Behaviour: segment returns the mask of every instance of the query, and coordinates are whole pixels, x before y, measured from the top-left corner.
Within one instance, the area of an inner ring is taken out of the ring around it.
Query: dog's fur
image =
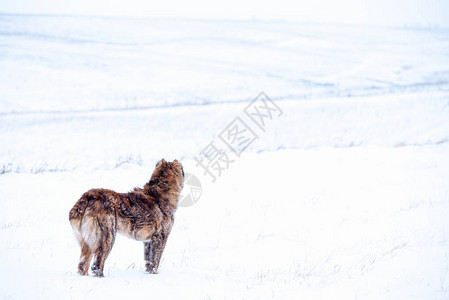
[[[183,186],[184,176],[182,165],[177,161],[167,162],[163,159],[157,163],[150,181],[143,188],[136,188],[128,193],[118,193],[111,190],[101,189],[93,189],[83,194],[70,211],[69,218],[73,230],[81,248],[81,253],[78,271],[81,275],[87,275],[92,256],[96,257],[92,266],[92,271],[95,276],[103,277],[103,270],[105,261],[113,246],[117,232],[121,233],[136,240],[144,242],[144,254],[146,271],[153,274],[157,273],[160,260],[174,221],[174,214],[177,208],[178,199]]]

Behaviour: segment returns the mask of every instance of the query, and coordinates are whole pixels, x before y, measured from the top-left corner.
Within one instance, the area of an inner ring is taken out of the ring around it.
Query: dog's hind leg
[[[93,254],[91,250],[87,244],[84,240],[80,240],[81,249],[81,253],[80,260],[78,267],[78,273],[81,275],[86,275],[88,274],[88,270],[92,257]]]
[[[92,257],[93,254],[91,249],[88,244],[85,240],[80,231],[79,226],[78,227],[74,227],[74,233],[77,240],[81,248],[81,253],[79,262],[78,267],[78,273],[81,275],[86,275],[88,274],[88,270]]]
[[[114,243],[117,229],[116,224],[115,216],[106,216],[102,217],[97,217],[98,226],[99,234],[98,244],[94,252],[95,260],[92,266],[92,271],[95,276],[100,277],[104,276],[103,270],[105,261],[107,258],[111,250]]]

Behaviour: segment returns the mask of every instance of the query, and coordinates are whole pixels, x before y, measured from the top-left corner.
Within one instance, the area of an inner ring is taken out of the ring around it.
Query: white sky
[[[262,0],[229,0],[217,2],[209,0],[161,0],[157,1],[145,0],[0,0],[0,12],[7,13],[92,15],[119,16],[160,17],[169,17],[219,19],[275,19],[282,20],[338,22],[382,25],[433,26],[440,26],[449,27],[449,0],[325,0],[316,0],[300,1],[278,0],[274,1]]]

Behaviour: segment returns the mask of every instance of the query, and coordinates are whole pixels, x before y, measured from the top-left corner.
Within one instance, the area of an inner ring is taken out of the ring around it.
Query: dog
[[[105,189],[92,189],[83,194],[70,211],[69,220],[77,240],[81,248],[81,254],[77,272],[82,275],[88,275],[88,269],[93,256],[94,260],[91,270],[94,276],[103,277],[104,264],[113,246],[117,232],[136,240],[144,242],[144,253],[146,272],[153,274],[157,273],[161,257],[174,222],[174,215],[177,208],[179,196],[183,187],[184,175],[182,164],[176,160],[169,162],[162,159],[157,164],[149,182],[142,188],[136,188],[128,193],[119,193]]]

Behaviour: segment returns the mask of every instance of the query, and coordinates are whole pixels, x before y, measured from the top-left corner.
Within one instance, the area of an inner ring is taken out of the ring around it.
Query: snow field
[[[449,36],[446,28],[427,29],[263,21],[210,21],[202,20],[0,15],[0,299],[112,299],[152,297],[162,299],[449,299],[449,267],[447,237],[449,225]],[[157,275],[144,274],[143,245],[119,235],[106,263],[104,279],[76,275],[79,251],[68,221],[68,212],[82,193],[91,188],[109,188],[123,193],[148,181],[156,162],[161,158],[181,160],[186,171],[199,177],[203,187],[201,199],[192,207],[180,208]],[[265,133],[252,126],[259,137],[240,158],[229,154],[235,161],[213,184],[193,160],[212,140],[219,145],[219,135],[236,116],[244,117],[243,108],[263,90],[283,111],[282,117],[268,121]]]
[[[14,298],[63,298],[140,296],[149,293],[170,298],[184,297],[189,298],[287,298],[299,295],[314,297],[362,298],[366,299],[407,297],[444,299],[447,295],[449,262],[447,258],[447,216],[449,204],[447,145],[437,146],[386,148],[367,148],[303,150],[288,150],[258,154],[246,154],[213,184],[203,177],[203,196],[195,206],[178,209],[175,225],[161,263],[160,274],[154,276],[143,273],[143,245],[119,235],[105,268],[106,279],[87,278],[76,275],[76,268],[79,250],[67,220],[68,211],[82,192],[91,187],[104,187],[124,192],[147,179],[149,166],[125,164],[113,171],[40,173],[36,174],[2,174],[1,189],[7,202],[2,202],[2,295]],[[185,161],[186,169],[191,171],[194,161]],[[17,188],[21,181],[27,188]]]

